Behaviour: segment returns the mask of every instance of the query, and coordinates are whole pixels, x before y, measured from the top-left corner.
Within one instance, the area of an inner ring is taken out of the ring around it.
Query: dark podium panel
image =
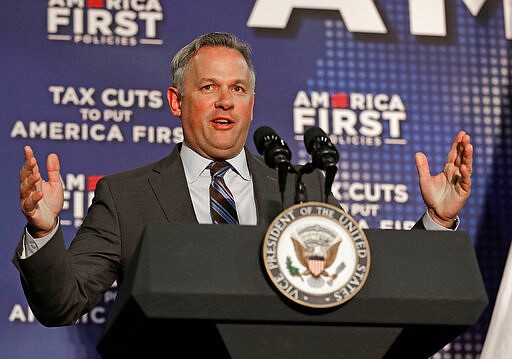
[[[488,301],[471,240],[466,232],[366,230],[371,250],[371,269],[366,285],[352,300],[336,308],[315,310],[302,307],[287,300],[271,285],[261,262],[261,246],[266,228],[259,226],[168,224],[148,225],[106,325],[97,349],[104,358],[161,357],[190,357],[204,355],[215,358],[428,358],[477,321]]]

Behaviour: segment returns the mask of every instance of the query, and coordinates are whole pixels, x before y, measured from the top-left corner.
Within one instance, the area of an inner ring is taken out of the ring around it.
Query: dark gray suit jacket
[[[20,273],[22,284],[32,310],[42,325],[53,326],[71,324],[93,307],[116,279],[120,285],[146,224],[153,222],[182,222],[197,223],[180,158],[178,145],[169,156],[155,163],[133,170],[105,177],[98,182],[93,202],[83,223],[67,251],[61,229],[45,246],[27,259],[19,260],[22,246],[20,241],[13,260]],[[261,160],[255,157],[246,150],[248,166],[253,178],[258,220],[258,224],[268,225],[282,210],[276,170],[271,169]],[[319,170],[303,177],[310,201],[323,201],[324,179]],[[293,205],[295,175],[290,175],[287,182],[285,205]],[[339,206],[338,202],[331,195],[329,203]]]

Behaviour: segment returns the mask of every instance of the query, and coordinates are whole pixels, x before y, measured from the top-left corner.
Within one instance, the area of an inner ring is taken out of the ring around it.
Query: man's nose
[[[228,88],[221,88],[219,91],[217,100],[216,101],[215,106],[224,110],[228,110],[232,108],[233,108],[234,104],[233,99],[233,95]]]

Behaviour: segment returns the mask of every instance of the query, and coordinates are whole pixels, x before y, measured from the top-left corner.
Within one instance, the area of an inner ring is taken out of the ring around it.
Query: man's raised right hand
[[[48,181],[44,181],[40,173],[36,158],[30,146],[25,146],[24,151],[25,161],[20,173],[20,207],[28,222],[27,227],[30,234],[35,238],[40,238],[50,233],[56,226],[58,216],[63,206],[63,186],[60,174],[60,166],[57,154],[50,154],[47,159],[47,165]]]

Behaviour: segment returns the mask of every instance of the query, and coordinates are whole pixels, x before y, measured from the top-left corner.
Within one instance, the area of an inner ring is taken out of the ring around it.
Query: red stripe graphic
[[[104,8],[104,0],[87,0],[87,8]]]
[[[99,175],[92,175],[87,177],[87,190],[90,191],[94,191],[97,183],[103,176]]]
[[[331,107],[334,108],[348,108],[349,106],[349,101],[348,94],[346,93],[336,93],[331,95]]]

